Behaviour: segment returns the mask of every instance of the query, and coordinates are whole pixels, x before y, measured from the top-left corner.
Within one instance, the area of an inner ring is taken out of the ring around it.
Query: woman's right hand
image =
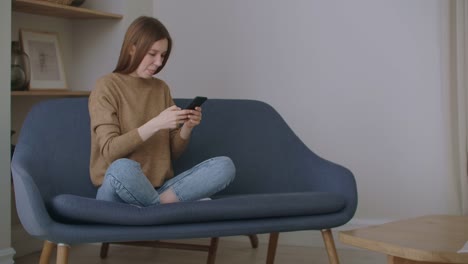
[[[174,105],[162,111],[158,116],[153,118],[146,123],[137,129],[141,137],[144,141],[153,135],[153,134],[162,129],[172,129],[177,128],[178,124],[182,124],[188,119],[189,110],[183,110],[175,105]]]
[[[188,118],[188,112],[190,111],[184,110],[183,110],[175,105],[174,105],[162,111],[158,116],[157,116],[148,122],[153,122],[153,125],[159,129],[156,130],[167,129],[171,129],[176,128],[179,124],[183,124]]]

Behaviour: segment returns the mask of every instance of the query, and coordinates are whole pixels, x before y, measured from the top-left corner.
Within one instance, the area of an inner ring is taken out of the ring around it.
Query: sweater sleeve
[[[100,154],[106,161],[109,164],[116,160],[127,156],[132,152],[143,142],[136,128],[123,134],[121,132],[121,126],[119,122],[118,112],[119,102],[117,93],[112,93],[110,87],[112,84],[106,81],[98,80],[96,87],[91,93],[89,100],[89,109],[91,124],[91,133],[93,133],[99,148]]]
[[[180,136],[180,127],[179,129],[175,129],[170,132],[171,134],[171,155],[172,159],[176,159],[180,157],[185,150],[189,142],[189,139],[185,140]]]

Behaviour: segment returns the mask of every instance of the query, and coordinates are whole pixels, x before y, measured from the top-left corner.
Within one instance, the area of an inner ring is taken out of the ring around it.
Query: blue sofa
[[[353,217],[357,206],[357,190],[354,176],[348,169],[316,155],[299,139],[275,110],[266,103],[252,100],[210,99],[203,106],[204,121],[193,133],[190,145],[181,158],[174,162],[174,168],[177,173],[213,156],[229,156],[235,163],[237,171],[235,181],[210,201],[196,201],[139,208],[131,205],[94,200],[97,188],[90,183],[89,170],[90,140],[88,105],[87,98],[63,98],[43,101],[33,107],[24,121],[12,161],[12,170],[18,215],[23,226],[29,234],[45,241],[42,258],[47,258],[54,245],[59,245],[58,257],[62,263],[67,263],[67,247],[74,244],[104,242],[149,241],[172,239],[214,237],[268,233],[276,234],[276,239],[270,239],[271,243],[277,243],[277,233],[304,230],[321,230],[331,263],[339,263],[330,229],[346,224]],[[176,105],[185,106],[191,99],[176,99]]]

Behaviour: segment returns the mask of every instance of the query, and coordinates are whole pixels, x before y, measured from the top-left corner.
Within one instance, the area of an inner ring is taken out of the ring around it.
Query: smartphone
[[[198,96],[194,98],[189,105],[188,105],[183,109],[189,109],[194,110],[196,106],[197,107],[201,106],[207,99],[207,97],[204,97]]]

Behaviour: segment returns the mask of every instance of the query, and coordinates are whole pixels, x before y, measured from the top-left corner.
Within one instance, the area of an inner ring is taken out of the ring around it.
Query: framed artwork
[[[67,85],[65,71],[63,66],[62,55],[58,35],[57,33],[36,31],[21,29],[20,32],[20,39],[23,50],[29,56],[31,73],[30,84],[29,90],[67,90]]]

